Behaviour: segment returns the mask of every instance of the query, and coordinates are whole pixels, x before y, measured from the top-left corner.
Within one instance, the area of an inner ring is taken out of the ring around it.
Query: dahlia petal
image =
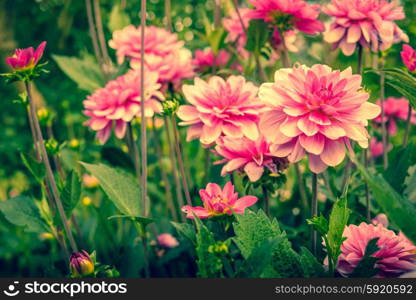
[[[319,155],[317,155],[309,154],[309,167],[310,169],[313,173],[317,174],[321,173],[326,170],[328,166],[322,161]]]
[[[226,176],[224,175],[240,168],[248,162],[248,159],[246,158],[234,158],[236,159],[231,159],[228,163],[223,166],[221,173],[222,176]]]
[[[249,162],[251,163],[246,164],[244,168],[245,173],[246,173],[252,183],[260,179],[264,171],[264,167],[260,166],[253,162]]]
[[[217,124],[212,126],[205,125],[202,127],[201,142],[204,144],[210,144],[216,141],[220,136],[222,131],[222,127],[221,124]]]
[[[210,214],[204,207],[192,207],[188,205],[182,207],[181,211],[187,214],[186,217],[191,219],[195,216],[201,219],[206,218],[207,218],[211,215]]]
[[[316,123],[311,121],[307,118],[300,118],[297,122],[297,127],[300,131],[309,136],[313,136],[314,135],[318,132],[319,128],[317,124]],[[287,135],[284,131],[281,132],[285,133]]]
[[[296,143],[296,139],[292,139],[292,140],[283,144],[279,145],[272,145],[270,150],[271,154],[277,157],[285,157],[292,153]]]
[[[239,198],[234,204],[232,208],[233,209],[235,213],[240,213],[238,214],[244,213],[244,211],[246,208],[251,206],[255,204],[258,200],[258,198],[254,196],[246,196]]]
[[[361,30],[359,25],[357,24],[353,24],[348,30],[347,39],[347,43],[356,43],[361,37]]]
[[[259,133],[257,125],[255,122],[248,120],[242,119],[237,122],[242,125],[240,127],[244,135],[253,141],[258,139],[259,135]]]
[[[298,139],[291,153],[288,157],[288,160],[293,163],[295,163],[299,161],[303,158],[305,154],[305,150],[304,149],[301,145],[299,141]]]
[[[228,136],[238,138],[243,136],[241,129],[237,126],[230,123],[223,123],[222,126],[222,130],[226,136]]]
[[[356,43],[348,43],[345,39],[341,41],[339,46],[341,49],[344,55],[349,56],[351,56],[354,52],[356,47]]]
[[[329,43],[333,43],[337,42],[343,37],[346,30],[345,29],[345,28],[340,26],[330,30],[324,33],[324,40]]]
[[[187,131],[187,137],[186,139],[188,142],[194,139],[199,138],[202,134],[202,132],[203,124],[201,123],[197,124],[196,124],[189,127]]]
[[[287,117],[285,121],[281,124],[279,130],[285,135],[289,137],[294,137],[298,136],[301,132],[300,127],[298,129],[298,124],[301,119],[298,122],[298,119],[296,118]]]
[[[94,118],[92,119],[91,119],[90,123],[89,123],[92,130],[98,131],[101,130],[107,126],[108,126],[109,123],[111,123],[111,121],[105,118]]]
[[[199,114],[197,110],[194,106],[188,105],[181,105],[178,110],[177,113],[178,117],[183,120],[186,121],[188,121],[193,120],[198,118]]]
[[[299,137],[299,141],[302,147],[308,152],[316,155],[320,155],[324,149],[325,143],[325,137],[318,133],[313,136],[300,135]]]
[[[125,136],[127,125],[127,123],[121,120],[117,120],[116,122],[115,129],[115,134],[117,138],[121,139]]]
[[[327,139],[325,142],[325,147],[323,151],[320,155],[321,160],[326,164],[330,166],[335,166],[339,164],[344,160],[345,156],[345,148],[344,144],[338,141],[335,141]]]
[[[321,134],[325,135],[328,138],[333,140],[337,139],[346,135],[346,131],[339,125],[338,125],[335,123],[332,124],[328,126],[321,126],[319,130]]]
[[[211,196],[220,195],[222,193],[222,189],[221,188],[218,184],[212,183],[208,183],[205,190],[201,190],[200,193],[203,191],[205,191]]]

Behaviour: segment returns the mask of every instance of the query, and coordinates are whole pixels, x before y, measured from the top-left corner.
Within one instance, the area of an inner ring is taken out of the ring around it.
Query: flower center
[[[294,24],[293,26],[294,20],[293,15],[288,14],[280,11],[274,10],[269,13],[268,17],[271,19],[275,26],[277,26],[280,30],[284,32],[293,29]]]

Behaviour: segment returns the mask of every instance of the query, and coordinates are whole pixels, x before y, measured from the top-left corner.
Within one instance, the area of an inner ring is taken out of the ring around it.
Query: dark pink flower
[[[231,182],[227,182],[223,189],[218,185],[214,183],[208,183],[205,189],[201,189],[199,193],[204,206],[192,207],[188,205],[183,207],[182,211],[186,213],[188,218],[193,218],[195,216],[199,218],[206,218],[228,214],[231,215],[234,213],[243,214],[246,208],[255,204],[258,200],[258,198],[254,196],[245,196],[238,199],[238,193],[234,192],[234,186]]]
[[[288,162],[286,158],[278,158],[270,153],[270,145],[263,136],[254,141],[244,137],[240,138],[222,137],[217,140],[217,144],[215,148],[216,153],[224,159],[216,162],[216,164],[226,163],[222,169],[221,174],[223,176],[236,170],[240,170],[246,173],[250,180],[250,181],[254,182],[260,179],[264,172],[265,168],[269,169],[272,173],[276,174],[288,166]]]
[[[214,54],[211,48],[206,48],[202,50],[198,49],[195,52],[195,57],[192,62],[198,72],[208,71],[206,70],[215,66],[218,69],[225,67],[228,63],[231,57],[231,56],[227,51],[223,49],[219,50],[217,55]]]
[[[97,131],[97,138],[103,144],[107,141],[110,136],[113,126],[115,129],[115,133],[118,138],[124,137],[126,130],[127,123],[131,121],[135,116],[140,117],[141,113],[141,94],[140,87],[141,78],[139,70],[130,70],[127,74],[119,77],[107,83],[105,87],[98,89],[83,102],[85,110],[84,114],[91,118],[85,124],[95,131]],[[158,73],[146,70],[144,82],[145,88],[145,117],[151,117],[156,113],[162,113],[162,105],[158,99],[163,99],[163,95],[160,91],[161,86],[158,82]]]
[[[250,0],[250,3],[254,6],[254,10],[248,14],[249,17],[255,19],[263,19],[264,21],[272,23],[284,31],[292,29],[296,29],[308,34],[316,34],[325,30],[323,23],[318,20],[320,5],[311,5],[303,0]]]
[[[159,245],[166,248],[174,248],[178,246],[179,244],[179,243],[175,237],[168,233],[164,233],[157,236],[157,240]]]
[[[341,253],[338,260],[337,269],[342,275],[347,276],[353,271],[363,257],[368,243],[371,239],[378,238],[377,245],[380,249],[372,255],[381,259],[374,265],[379,271],[376,277],[398,277],[408,272],[416,270],[416,246],[412,243],[402,234],[397,235],[396,233],[386,228],[381,224],[377,225],[362,223],[359,225],[350,225],[345,228],[343,235],[346,239],[341,246]]]
[[[401,57],[403,62],[408,69],[409,71],[414,72],[416,71],[416,51],[410,45],[404,44],[401,52]]]
[[[16,71],[20,71],[30,69],[36,66],[43,54],[44,50],[46,46],[46,40],[38,46],[36,50],[32,47],[27,48],[23,49],[16,49],[14,55],[6,58],[6,63]]]
[[[239,12],[244,25],[244,29],[239,18],[235,10],[233,10],[231,14],[227,17],[223,19],[223,23],[224,27],[228,33],[227,41],[232,42],[236,42],[238,46],[243,47],[246,45],[247,39],[246,30],[248,29],[249,25],[250,18],[249,14],[250,14],[252,10],[248,8],[239,8]]]
[[[395,43],[402,41],[408,42],[408,37],[397,25],[394,21],[404,19],[405,15],[403,11],[403,7],[398,5],[398,1],[374,0],[332,0],[331,3],[322,8],[323,12],[334,18],[329,28],[324,34],[324,39],[329,43],[333,43],[334,48],[339,47],[345,55],[352,55],[358,43],[365,48],[371,48],[374,52],[387,50]]]

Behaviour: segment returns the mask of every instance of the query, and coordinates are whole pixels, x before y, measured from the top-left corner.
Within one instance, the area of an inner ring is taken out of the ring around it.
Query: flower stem
[[[262,189],[264,200],[264,209],[265,211],[267,216],[270,216],[270,201],[267,189],[265,185],[262,185]]]
[[[180,209],[185,205],[182,193],[182,189],[181,182],[178,175],[177,170],[177,165],[175,157],[174,152],[175,147],[172,144],[172,138],[171,138],[169,122],[168,118],[165,116],[164,118],[166,129],[167,142],[168,146],[168,150],[170,158],[172,170],[172,174],[174,179],[177,202],[177,211],[178,211],[181,218],[181,221],[185,221],[185,219],[182,213],[180,213]]]
[[[106,42],[103,29],[103,25],[101,15],[100,4],[100,0],[94,0],[94,7],[95,19],[97,27],[98,38],[100,43],[101,49],[102,55],[103,53],[103,58],[106,68],[106,73],[108,74],[109,69],[111,66],[111,60],[108,53]]]
[[[95,56],[98,63],[104,76],[107,76],[104,67],[102,55],[101,55],[97,37],[96,28],[94,22],[92,9],[91,0],[85,0],[86,9],[89,28],[89,32],[92,42]]]
[[[171,0],[165,0],[165,10],[166,24],[167,28],[171,33],[173,29],[172,25],[171,8]]]
[[[313,173],[312,176],[312,196],[311,211],[311,215],[312,217],[316,217],[318,216],[318,212],[317,193],[318,185],[317,178],[317,174]],[[316,256],[317,252],[317,232],[314,230],[312,230],[312,236],[313,252]]]
[[[295,173],[298,184],[299,193],[304,207],[304,210],[307,211],[309,206],[306,192],[305,183],[304,183],[302,174],[298,163],[295,163],[294,166]]]
[[[128,145],[129,151],[129,153],[134,165],[136,175],[136,179],[140,185],[141,179],[140,173],[139,154],[137,144],[134,138],[132,125],[130,121],[128,124],[127,122],[127,133],[126,137]]]
[[[173,202],[173,197],[169,180],[165,169],[162,163],[161,163],[163,158],[162,147],[161,149],[160,139],[157,128],[155,126],[155,120],[153,117],[153,124],[152,128],[155,141],[156,151],[157,156],[160,163],[160,172],[162,180],[164,184],[165,191],[166,197],[166,202],[168,207],[170,211],[170,213],[175,222],[179,221],[178,220],[177,212],[176,212],[174,203]]]
[[[381,120],[382,132],[383,154],[383,165],[384,169],[388,169],[387,143],[388,145],[387,134],[385,119],[385,111],[384,107],[385,97],[385,76],[384,72],[380,72],[380,92],[381,114]],[[383,56],[383,54],[381,54],[380,63],[380,69],[384,69],[385,60]]]
[[[56,182],[54,176],[46,150],[42,133],[37,117],[35,105],[32,96],[29,82],[25,81],[25,87],[29,101],[30,113],[32,117],[34,128],[37,138],[40,152],[44,165],[45,165],[47,177],[50,185],[52,194],[55,200],[56,205],[66,233],[68,239],[70,243],[71,247],[74,252],[78,252],[78,249],[67,219],[65,213],[59,194]]]
[[[172,124],[174,137],[174,141],[177,157],[178,164],[179,166],[179,170],[181,174],[182,183],[184,190],[186,200],[188,205],[192,206],[192,201],[190,195],[189,189],[186,177],[185,169],[184,165],[182,152],[181,150],[179,136],[179,132],[177,127],[176,120],[174,115],[172,115],[171,120],[172,120]]]
[[[143,250],[144,264],[144,272],[145,278],[149,278],[150,276],[150,271],[148,257],[147,237],[146,236],[146,229],[144,225],[140,223],[135,220],[132,220],[137,232],[141,239],[142,243]]]
[[[279,34],[281,38],[282,44],[281,57],[282,55],[282,64],[284,68],[289,68],[291,65],[290,56],[289,58],[288,50],[285,43],[284,33],[282,30],[278,29],[279,30]]]
[[[220,0],[213,0],[214,4],[214,26],[215,28],[219,28],[221,25],[221,7]]]
[[[146,129],[145,106],[145,96],[144,75],[145,39],[146,15],[146,0],[141,0],[141,39],[140,58],[141,56],[140,65],[140,73],[141,77],[140,86],[140,93],[141,99],[140,103],[141,107],[141,160],[142,160],[141,164],[142,170],[141,175],[141,179],[142,205],[145,218],[149,212],[147,208],[147,134]]]
[[[408,143],[411,126],[412,111],[412,107],[409,101],[408,108],[408,112],[407,116],[406,123],[405,131],[403,139],[403,147],[406,147]]]

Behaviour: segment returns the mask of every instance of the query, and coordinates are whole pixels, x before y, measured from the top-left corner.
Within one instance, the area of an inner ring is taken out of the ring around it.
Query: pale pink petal
[[[245,173],[247,174],[251,182],[254,182],[260,179],[264,171],[264,167],[260,166],[253,162],[249,162],[251,163],[246,164],[244,168]]]

